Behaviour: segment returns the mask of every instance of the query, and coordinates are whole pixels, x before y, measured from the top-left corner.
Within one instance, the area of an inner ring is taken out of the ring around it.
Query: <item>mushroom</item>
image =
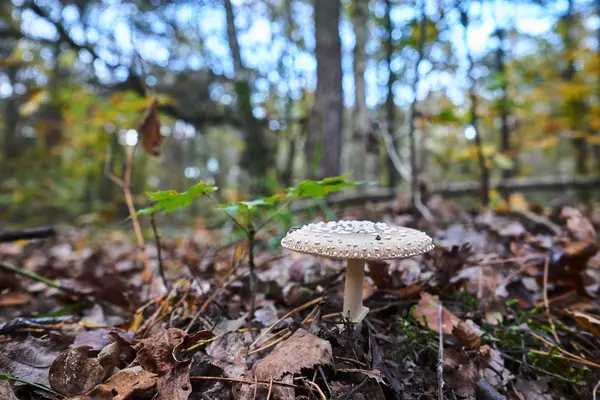
[[[324,222],[314,223],[291,229],[281,241],[281,245],[285,248],[293,251],[332,258],[347,260],[347,266],[344,295],[343,315],[354,323],[360,322],[370,310],[363,306],[362,299],[365,260],[384,260],[410,257],[430,251],[434,248],[431,238],[423,232],[414,229],[403,227],[393,227],[381,222],[343,220],[336,222]]]

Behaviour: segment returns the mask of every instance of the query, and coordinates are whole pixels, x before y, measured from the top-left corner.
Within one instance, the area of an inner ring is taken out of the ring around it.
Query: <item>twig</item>
[[[592,395],[593,393],[593,400],[597,400],[597,394],[598,390],[600,387],[600,379],[594,388],[593,391]]]
[[[142,280],[147,283],[152,282],[152,272],[147,255],[145,251],[145,244],[137,215],[130,188],[131,184],[132,167],[135,151],[135,147],[129,147],[127,151],[126,160],[126,166],[123,180],[117,177],[110,171],[109,164],[111,154],[109,148],[105,162],[105,166],[104,173],[109,179],[122,188],[132,223],[137,242],[138,247],[141,253],[142,259],[144,266],[144,271],[142,275]]]
[[[273,385],[273,379],[271,378],[269,382],[269,386],[267,395],[266,400],[269,400],[270,398]]]
[[[561,381],[573,384],[577,384],[577,381],[565,378],[562,376],[543,369],[534,365],[528,365],[528,367],[535,371],[542,373]],[[506,354],[502,353],[499,353],[502,357],[518,364],[522,364],[522,361],[521,361]]]
[[[248,257],[249,279],[250,303],[249,310],[248,323],[250,326],[254,318],[254,314],[256,305],[256,282],[257,278],[255,269],[254,256],[254,250],[255,236],[256,232],[252,226],[251,226],[247,233],[248,237]]]
[[[259,335],[249,347],[251,348],[262,338],[269,332],[273,329],[281,322],[287,318],[291,315],[295,313],[303,310],[315,304],[317,304],[327,299],[327,296],[323,296],[312,300],[302,305],[301,305],[290,311],[283,316]]]
[[[163,263],[162,258],[161,239],[158,232],[155,219],[155,214],[153,211],[150,215],[150,222],[153,232],[155,240],[155,246],[157,250],[158,266],[160,276],[167,291],[170,291],[170,286],[167,280],[165,275]]]
[[[303,381],[308,384],[318,393],[322,400],[327,400],[326,396],[325,395],[319,386],[315,383],[311,381],[305,380]]]
[[[21,230],[6,231],[0,232],[0,243],[5,242],[11,242],[19,240],[26,240],[40,238],[45,238],[54,236],[56,233],[54,228],[50,226],[43,227],[39,227]]]
[[[439,389],[438,398],[440,400],[444,400],[443,389],[444,385],[443,374],[443,344],[444,346],[443,339],[443,308],[442,303],[443,302],[439,301],[438,308],[438,320],[439,342],[439,356],[437,369],[438,375],[438,391]]]

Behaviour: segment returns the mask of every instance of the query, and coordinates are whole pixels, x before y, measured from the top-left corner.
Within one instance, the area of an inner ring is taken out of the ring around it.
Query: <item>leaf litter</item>
[[[0,260],[56,282],[56,287],[2,270],[0,301],[0,383],[1,398],[56,399],[66,397],[86,399],[270,399],[346,398],[351,399],[438,398],[440,364],[444,398],[573,398],[591,395],[600,375],[600,308],[597,301],[599,273],[596,213],[565,207],[543,213],[500,209],[452,219],[443,216],[450,207],[437,201],[438,222],[420,222],[404,215],[369,216],[383,221],[410,221],[436,238],[436,252],[408,260],[370,263],[363,298],[371,311],[361,326],[349,326],[336,313],[342,305],[344,267],[336,261],[294,254],[266,246],[256,253],[258,283],[254,319],[249,321],[249,284],[245,253],[234,246],[218,246],[219,237],[226,241],[226,232],[207,231],[203,223],[186,238],[163,238],[161,246],[170,289],[143,283],[144,266],[129,237],[118,232],[93,236],[84,229],[65,228],[53,239],[0,244]],[[146,244],[151,265],[158,265],[156,247]],[[272,237],[262,234],[256,240],[267,243]],[[440,325],[443,349],[439,348]]]

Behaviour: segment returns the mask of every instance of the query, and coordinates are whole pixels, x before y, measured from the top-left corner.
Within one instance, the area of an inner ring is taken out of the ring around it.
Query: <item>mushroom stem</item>
[[[347,259],[347,265],[344,295],[343,313],[344,317],[348,318],[350,322],[357,323],[361,321],[365,317],[369,310],[369,309],[363,306],[362,298],[363,292],[364,270],[364,260],[358,259]]]

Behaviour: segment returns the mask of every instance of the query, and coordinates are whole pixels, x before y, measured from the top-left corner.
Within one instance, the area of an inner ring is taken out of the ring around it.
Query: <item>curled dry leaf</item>
[[[460,321],[453,329],[452,334],[465,346],[471,350],[478,350],[481,346],[480,338],[481,332],[473,324],[466,321]]]
[[[124,369],[112,376],[104,383],[96,386],[91,393],[92,396],[102,398],[106,397],[114,400],[123,400],[127,398],[136,391],[152,388],[156,383],[157,379],[157,375],[151,372],[145,370],[140,366],[136,366],[130,368]],[[115,396],[113,397],[107,397],[108,396]]]
[[[438,296],[433,296],[425,292],[421,295],[421,299],[417,305],[413,310],[412,315],[418,322],[439,334],[439,300]],[[442,330],[444,335],[451,335],[455,326],[459,323],[460,319],[445,308],[444,306],[442,309]]]
[[[567,310],[566,313],[581,325],[588,329],[593,334],[600,337],[600,319],[594,316],[578,311],[571,310]]]
[[[50,366],[49,377],[50,385],[52,389],[61,394],[67,396],[73,396],[85,393],[93,388],[103,379],[104,371],[98,359],[88,357],[88,347],[80,347],[62,351]]]
[[[298,373],[304,368],[311,368],[317,365],[323,365],[332,364],[333,360],[332,349],[331,344],[327,341],[317,337],[308,331],[301,328],[296,331],[291,337],[279,345],[268,355],[254,364],[253,369],[254,375],[260,380],[279,379],[284,373]]]

